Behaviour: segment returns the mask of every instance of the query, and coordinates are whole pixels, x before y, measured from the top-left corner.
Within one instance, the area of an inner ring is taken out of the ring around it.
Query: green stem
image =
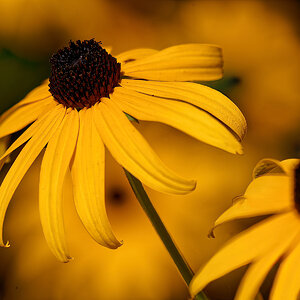
[[[125,173],[130,184],[134,192],[137,199],[150,220],[157,233],[162,241],[177,267],[187,285],[188,286],[194,275],[193,271],[184,258],[175,244],[151,202],[141,182],[129,172],[124,168]],[[201,292],[193,299],[202,300],[206,300],[207,298],[205,294]]]

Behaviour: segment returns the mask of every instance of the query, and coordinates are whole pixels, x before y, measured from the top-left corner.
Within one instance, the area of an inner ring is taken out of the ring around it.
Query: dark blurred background
[[[237,222],[216,230],[216,239],[207,239],[207,233],[217,216],[230,206],[232,198],[243,193],[250,180],[253,167],[261,158],[270,157],[282,159],[300,156],[300,109],[299,80],[300,60],[299,1],[224,1],[210,1],[80,0],[0,0],[0,112],[4,111],[20,100],[32,89],[49,76],[49,57],[58,49],[67,45],[69,40],[94,38],[112,49],[112,54],[139,47],[160,49],[177,44],[196,42],[218,44],[224,49],[225,79],[208,84],[229,96],[239,107],[246,117],[249,128],[244,142],[245,154],[241,156],[234,156],[203,144],[167,126],[143,122],[138,127],[165,162],[178,172],[198,180],[198,186],[195,192],[184,197],[164,195],[147,189],[162,218],[195,271],[233,234],[252,222]],[[94,242],[83,229],[73,206],[70,179],[66,183],[66,224],[71,253],[76,259],[67,265],[57,262],[46,245],[39,221],[37,196],[40,160],[33,165],[17,190],[8,211],[5,226],[5,235],[13,245],[9,248],[0,250],[1,299],[188,299],[187,291],[173,264],[137,203],[125,179],[121,169],[107,154],[107,204],[112,225],[118,237],[124,240],[124,246],[115,251],[105,249]],[[208,286],[207,292],[211,299],[232,299],[241,274],[240,270]]]

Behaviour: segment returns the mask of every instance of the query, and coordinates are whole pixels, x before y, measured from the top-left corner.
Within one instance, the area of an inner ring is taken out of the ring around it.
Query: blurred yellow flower
[[[46,82],[28,94],[26,98],[7,111],[1,118],[0,137],[4,137],[34,122],[11,146],[0,159],[4,160],[13,151],[27,142],[8,172],[0,188],[0,225],[2,230],[6,209],[15,190],[28,169],[42,150],[47,145],[41,168],[39,194],[40,217],[44,233],[50,249],[59,260],[65,262],[70,259],[65,239],[62,208],[62,194],[64,179],[70,165],[71,171],[76,209],[87,230],[98,243],[109,248],[118,248],[121,244],[114,235],[106,214],[104,191],[104,145],[108,148],[116,161],[148,186],[162,192],[184,194],[195,189],[195,181],[186,179],[169,170],[161,161],[143,137],[129,121],[123,112],[138,119],[165,123],[209,144],[233,153],[242,153],[241,140],[246,132],[246,122],[240,111],[227,97],[216,91],[202,85],[181,81],[212,80],[222,77],[222,55],[219,46],[192,44],[175,46],[159,51],[148,49],[138,49],[119,54],[116,59],[109,54],[94,40],[81,42],[70,42],[69,47],[60,50],[51,57],[52,70],[49,82],[50,91]],[[4,246],[2,234],[0,244]]]
[[[238,198],[231,207],[220,216],[215,223],[215,227],[232,220],[274,214],[235,237],[208,262],[195,276],[190,286],[191,293],[195,295],[200,291],[210,282],[240,267],[251,263],[238,289],[235,299],[240,300],[254,299],[263,281],[273,266],[282,258],[270,295],[270,300],[289,299],[297,299],[300,290],[298,261],[300,257],[300,245],[299,241],[300,233],[300,159],[292,159],[281,161],[266,159],[259,162],[253,173],[254,180],[249,185],[244,195]]]

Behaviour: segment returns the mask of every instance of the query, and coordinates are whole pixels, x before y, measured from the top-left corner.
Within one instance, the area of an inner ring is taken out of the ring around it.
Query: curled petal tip
[[[201,290],[199,290],[199,289],[195,282],[195,276],[190,283],[189,286],[189,290],[192,297],[193,300],[195,297]]]
[[[207,236],[209,238],[215,238],[215,236],[214,232],[215,226],[212,228],[211,228]]]
[[[186,194],[190,193],[195,190],[197,185],[197,181],[193,179],[191,179],[187,184],[184,189],[181,189],[176,193],[181,194]]]
[[[8,240],[5,244],[2,240],[0,243],[0,247],[2,247],[6,248],[10,247],[10,244]]]
[[[240,155],[244,155],[244,152],[242,147],[236,151],[236,154]]]
[[[74,257],[68,256],[62,260],[60,261],[64,263],[69,263],[69,262],[74,260]]]
[[[114,250],[117,249],[123,245],[123,240],[119,241],[117,242],[119,243],[114,242],[114,243],[108,246],[107,244],[107,247]]]
[[[246,199],[244,195],[240,195],[235,197],[232,199],[232,205],[237,203],[238,202]]]
[[[197,185],[197,181],[193,179],[191,181],[191,191],[194,191],[195,190]]]

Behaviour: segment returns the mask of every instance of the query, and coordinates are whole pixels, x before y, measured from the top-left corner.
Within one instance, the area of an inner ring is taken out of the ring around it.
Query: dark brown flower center
[[[295,169],[294,174],[294,199],[296,208],[300,214],[300,162]]]
[[[101,44],[92,39],[88,40],[74,42],[70,41],[69,46],[59,50],[50,58],[51,68],[51,75],[49,79],[49,90],[53,96],[57,101],[65,106],[80,109],[86,107],[90,107],[99,102],[101,98],[109,96],[120,81],[120,65],[114,57],[107,53],[107,51],[101,47]]]

